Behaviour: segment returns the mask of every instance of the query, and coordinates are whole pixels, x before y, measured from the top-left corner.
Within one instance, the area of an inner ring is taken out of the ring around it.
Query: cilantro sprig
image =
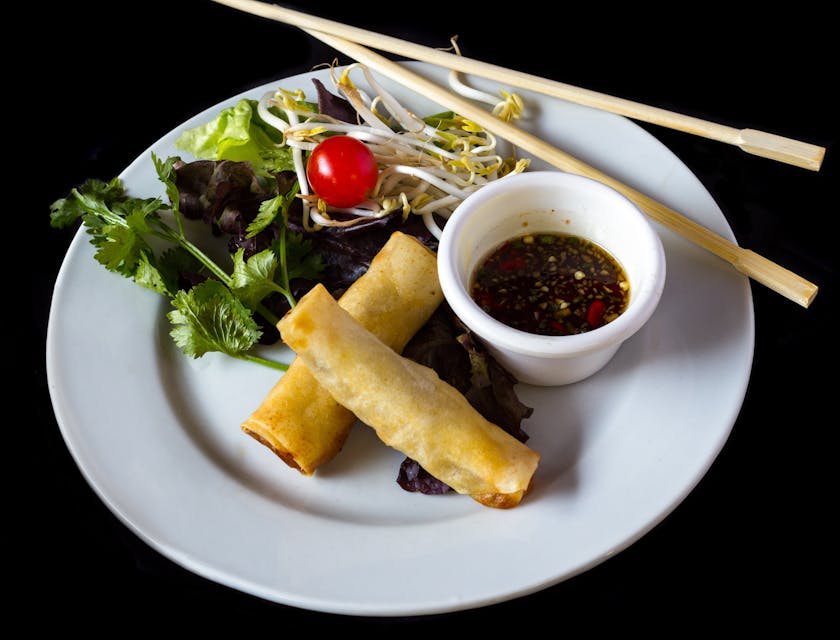
[[[298,191],[296,187],[263,202],[258,216],[247,229],[254,236],[276,220],[281,221],[279,238],[268,248],[245,259],[242,249],[231,255],[231,271],[226,271],[186,236],[183,216],[179,210],[179,195],[173,166],[175,158],[162,160],[153,154],[152,159],[159,178],[164,183],[168,204],[160,198],[129,197],[119,177],[110,181],[88,180],[51,205],[51,226],[61,229],[81,220],[96,250],[95,259],[107,269],[130,279],[142,286],[170,298],[173,309],[166,315],[173,327],[169,334],[185,355],[197,358],[209,352],[218,352],[280,370],[288,369],[288,365],[255,355],[253,349],[263,334],[254,316],[258,313],[272,325],[279,319],[261,303],[271,293],[280,293],[292,307],[296,303],[289,284],[293,277],[316,277],[323,267],[320,257],[302,236],[286,231],[288,207]],[[202,282],[187,289],[179,287],[179,274],[185,271],[206,277]],[[162,244],[165,249],[155,251]]]

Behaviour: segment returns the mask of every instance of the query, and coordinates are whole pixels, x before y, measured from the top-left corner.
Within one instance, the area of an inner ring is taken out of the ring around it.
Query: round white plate
[[[299,475],[240,429],[240,423],[258,406],[279,375],[271,370],[213,353],[195,361],[181,354],[168,336],[167,300],[99,266],[83,229],[75,237],[57,278],[47,340],[48,379],[55,413],[66,443],[88,482],[112,511],[132,530],[160,553],[199,575],[265,599],[312,610],[361,615],[416,615],[472,608],[525,595],[582,572],[627,547],[663,519],[694,488],[724,445],[741,407],[750,374],[754,342],[754,321],[749,281],[729,265],[662,228],[669,273],[661,304],[648,326],[624,345],[606,369],[582,383],[554,389],[519,386],[520,398],[535,410],[524,426],[542,459],[532,491],[515,510],[493,510],[461,495],[429,496],[404,492],[394,481],[402,455],[383,446],[367,426],[356,425],[341,455],[310,478]],[[712,197],[681,161],[647,132],[622,117],[520,91],[530,108],[521,126],[733,241],[732,231]],[[315,94],[310,76],[328,80],[326,70],[288,78],[244,93],[203,112],[159,140],[120,175],[133,196],[163,195],[150,156],[183,155],[172,146],[180,131],[212,119],[221,108],[280,86]],[[383,78],[383,84],[419,115],[443,109]],[[407,65],[445,84],[445,72],[421,63]],[[289,361],[293,354],[277,346],[274,352]],[[496,92],[494,84],[474,80],[475,85]],[[549,168],[535,160],[531,168]]]

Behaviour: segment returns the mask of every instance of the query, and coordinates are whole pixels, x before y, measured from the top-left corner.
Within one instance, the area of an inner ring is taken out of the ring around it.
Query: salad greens
[[[81,220],[96,248],[95,257],[104,267],[169,298],[173,308],[168,314],[172,338],[184,353],[194,358],[215,351],[285,370],[286,365],[252,355],[255,345],[279,340],[275,323],[316,282],[321,282],[337,296],[360,276],[396,228],[417,237],[435,251],[441,228],[432,216],[446,211],[483,184],[506,173],[506,165],[495,151],[495,139],[454,114],[439,114],[423,121],[404,109],[363,70],[380,96],[369,104],[344,73],[336,83],[348,99],[330,92],[316,80],[317,104],[307,101],[303,92],[276,91],[256,100],[243,98],[222,110],[210,121],[182,132],[174,146],[199,159],[188,163],[177,157],[151,158],[167,198],[130,198],[118,177],[106,182],[90,179],[51,205],[51,225],[64,228]],[[378,195],[359,210],[328,210],[311,191],[303,168],[306,155],[326,136],[353,131],[373,149],[381,168]],[[187,221],[202,220],[216,236],[226,236],[230,261],[220,265],[190,238]],[[394,119],[376,110],[380,99]]]
[[[221,110],[217,117],[203,125],[184,131],[174,143],[178,149],[191,153],[199,159],[218,160],[249,161],[257,173],[268,175],[277,171],[294,170],[291,149],[283,143],[283,134],[274,127],[265,123],[257,111],[258,104],[256,100],[242,99],[236,105]]]
[[[174,310],[166,314],[173,326],[171,336],[186,355],[196,358],[215,351],[282,370],[288,366],[250,353],[263,334],[254,314],[273,326],[279,320],[278,314],[264,305],[263,301],[272,294],[282,294],[289,306],[295,304],[289,282],[294,277],[316,278],[324,265],[300,234],[286,233],[286,224],[280,225],[279,237],[267,247],[246,257],[244,248],[239,248],[231,256],[230,272],[217,263],[187,237],[177,181],[180,159],[171,157],[163,161],[153,154],[153,160],[159,179],[164,183],[169,204],[158,198],[129,198],[118,177],[108,182],[89,180],[51,205],[51,225],[60,229],[80,220],[91,236],[91,242],[96,248],[95,259],[108,269],[171,299]],[[266,231],[276,218],[285,217],[296,190],[268,198],[260,205],[259,214],[249,225],[251,237]],[[156,252],[151,243],[163,240],[168,245],[163,252]],[[170,214],[174,225],[164,219]]]
[[[372,82],[396,120],[391,122],[367,103],[344,74],[339,82],[350,101],[330,93],[317,79],[318,104],[307,103],[302,92],[279,91],[258,101],[243,99],[206,124],[184,131],[174,146],[199,158],[190,162],[151,155],[155,170],[164,187],[165,198],[129,197],[120,179],[88,180],[50,206],[51,226],[61,229],[80,222],[89,234],[96,260],[106,268],[170,299],[171,338],[186,356],[197,358],[213,351],[285,371],[289,365],[254,355],[256,345],[276,342],[280,337],[275,324],[314,285],[320,281],[336,298],[362,275],[396,229],[411,235],[436,252],[440,233],[438,221],[464,197],[492,179],[525,169],[523,160],[510,167],[495,152],[495,140],[455,114],[438,114],[419,121]],[[469,333],[445,302],[405,349],[404,355],[434,369],[440,377],[456,387],[481,414],[524,442],[528,437],[519,425],[533,411],[517,399],[514,380]],[[326,136],[354,131],[374,149],[381,168],[377,199],[352,210],[328,210],[310,191],[304,169],[305,156]],[[409,458],[400,467],[397,481],[404,490],[435,494],[451,490]],[[192,239],[195,224],[203,224],[226,245],[228,261],[213,260],[220,247],[200,246]]]

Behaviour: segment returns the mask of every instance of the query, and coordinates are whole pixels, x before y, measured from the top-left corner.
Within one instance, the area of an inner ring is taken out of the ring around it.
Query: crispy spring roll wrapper
[[[323,286],[318,284],[277,324],[283,339],[306,365],[310,372],[335,399],[376,431],[383,442],[417,461],[425,469],[459,493],[469,495],[486,506],[509,508],[517,505],[529,488],[540,458],[537,453],[477,412],[459,391],[439,378],[435,371],[398,354],[343,310]]]
[[[414,237],[398,231],[393,234],[372,261],[369,269],[346,290],[337,303],[366,328],[391,348],[400,352],[417,331],[425,324],[444,298],[438,281],[435,254]],[[260,405],[241,426],[244,431],[271,449],[290,466],[310,476],[317,467],[329,461],[340,451],[356,418],[352,412],[335,401],[310,373],[302,360],[296,358],[268,394]]]

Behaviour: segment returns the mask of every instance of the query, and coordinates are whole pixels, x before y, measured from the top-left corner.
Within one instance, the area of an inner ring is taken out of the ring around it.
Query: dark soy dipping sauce
[[[629,299],[629,283],[625,273],[615,258],[597,244],[575,235],[556,233],[533,233],[511,239],[501,244],[480,262],[473,276],[470,291],[472,297],[486,313],[510,327],[535,334],[555,336],[584,333],[611,322],[625,310]]]

